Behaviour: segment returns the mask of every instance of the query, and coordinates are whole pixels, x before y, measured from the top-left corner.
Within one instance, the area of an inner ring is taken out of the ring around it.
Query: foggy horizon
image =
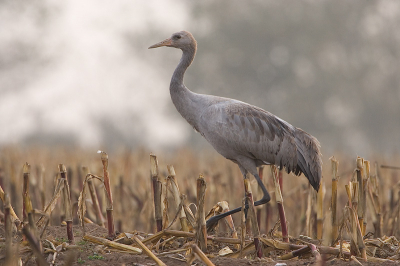
[[[75,145],[96,150],[102,147],[146,147],[155,151],[187,146],[197,148],[212,147],[176,112],[169,95],[170,78],[181,56],[181,51],[170,48],[148,50],[148,46],[163,40],[179,30],[189,30],[198,41],[198,51],[194,62],[185,74],[185,84],[191,91],[232,98],[258,106],[313,135],[320,141],[325,159],[334,151],[359,155],[399,153],[400,147],[400,25],[400,1],[377,1],[372,3],[339,1],[331,2],[308,1],[294,2],[255,1],[252,6],[238,1],[191,3],[169,0],[165,1],[126,1],[98,3],[94,1],[72,1],[55,3],[50,1],[26,3],[19,1],[1,3],[0,22],[3,26],[0,30],[0,146],[15,145]]]

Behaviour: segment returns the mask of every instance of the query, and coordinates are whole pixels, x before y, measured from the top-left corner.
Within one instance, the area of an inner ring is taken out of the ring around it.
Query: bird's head
[[[186,31],[179,31],[181,32],[173,33],[171,37],[164,40],[149,47],[149,49],[165,46],[170,47],[178,48],[184,50],[190,48],[196,47],[197,44],[196,41],[191,33]]]

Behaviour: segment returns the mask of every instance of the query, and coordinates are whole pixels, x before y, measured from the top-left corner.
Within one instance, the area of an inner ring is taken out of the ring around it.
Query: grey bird
[[[213,147],[220,154],[238,165],[244,177],[249,173],[255,177],[264,194],[262,198],[254,203],[255,207],[270,201],[270,195],[261,180],[257,172],[257,166],[274,164],[281,169],[286,169],[287,173],[291,172],[296,175],[305,174],[313,188],[318,191],[321,178],[322,162],[319,143],[316,138],[272,114],[258,107],[237,100],[221,97],[194,93],[185,86],[183,80],[185,72],[194,60],[197,48],[197,43],[192,34],[186,31],[181,31],[173,34],[170,38],[148,47],[150,49],[164,46],[181,49],[183,53],[179,63],[174,72],[170,84],[170,93],[172,101],[178,111],[196,131],[200,133]],[[207,221],[207,228],[212,227],[220,219],[241,210],[240,207],[213,217]]]

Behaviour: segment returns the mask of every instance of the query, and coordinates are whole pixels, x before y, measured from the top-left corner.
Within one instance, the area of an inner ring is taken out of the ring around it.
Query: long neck
[[[196,46],[195,44],[183,49],[182,48],[183,54],[179,63],[173,74],[171,81],[171,90],[172,88],[173,87],[179,87],[184,85],[183,82],[183,78],[186,70],[191,64],[192,63],[196,53]]]
[[[183,54],[179,63],[173,74],[170,85],[170,90],[171,98],[176,108],[181,115],[195,128],[197,128],[196,124],[197,124],[196,120],[199,106],[198,103],[198,95],[192,92],[184,85],[183,80],[184,74],[187,68],[189,67],[193,60],[196,52],[196,44],[189,46],[182,50]]]

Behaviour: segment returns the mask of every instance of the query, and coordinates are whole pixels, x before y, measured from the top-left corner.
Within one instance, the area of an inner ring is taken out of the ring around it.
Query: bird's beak
[[[171,38],[169,38],[165,40],[153,45],[148,48],[149,49],[160,47],[165,46],[170,46],[172,45],[172,41]]]

